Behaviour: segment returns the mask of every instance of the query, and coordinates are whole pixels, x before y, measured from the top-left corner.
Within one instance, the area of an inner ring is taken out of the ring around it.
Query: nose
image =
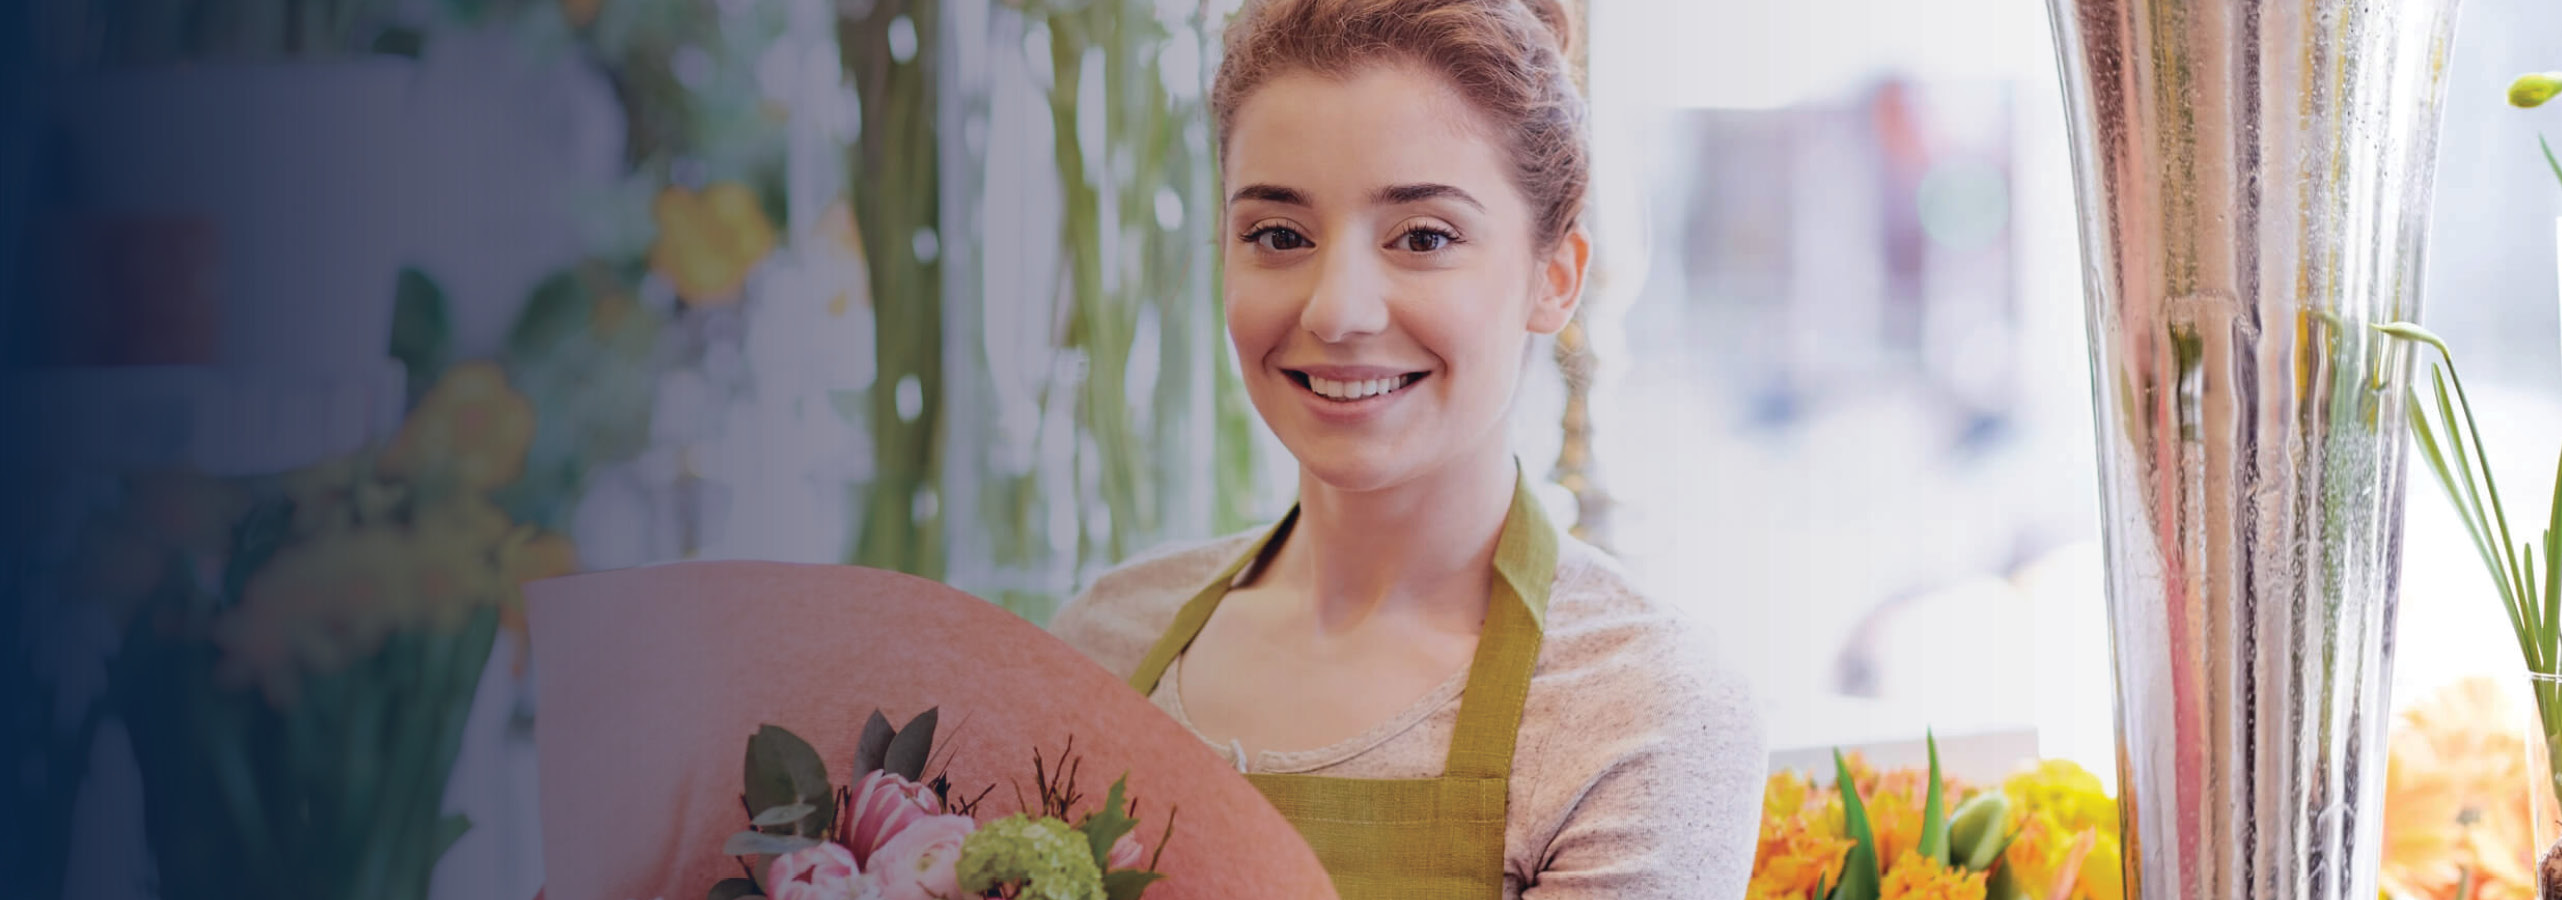
[[[1321,250],[1319,275],[1302,310],[1301,326],[1319,340],[1332,343],[1386,330],[1389,320],[1386,279],[1375,261],[1357,248],[1338,249],[1339,245]]]

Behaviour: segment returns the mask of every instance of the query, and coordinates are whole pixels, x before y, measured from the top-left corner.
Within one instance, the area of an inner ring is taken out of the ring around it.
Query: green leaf
[[[1136,827],[1137,821],[1126,815],[1124,798],[1127,778],[1125,774],[1112,785],[1101,809],[1089,815],[1077,827],[1087,836],[1098,871],[1107,869],[1110,850],[1117,841]]]
[[[877,708],[872,713],[866,723],[858,744],[853,770],[849,774],[849,780],[857,781],[871,772],[881,769],[896,732]]]
[[[822,759],[808,743],[784,728],[766,724],[749,740],[745,777],[745,798],[750,809],[759,810],[804,803],[813,805],[816,809],[793,829],[793,833],[813,836],[823,834],[832,823],[835,804],[827,802],[832,791]]]
[[[788,805],[770,808],[756,814],[750,824],[757,827],[775,827],[794,823],[816,811],[816,806],[808,803],[796,803]]]
[[[1881,874],[1875,837],[1856,784],[1841,753],[1836,749],[1837,788],[1844,804],[1846,833],[1854,842],[1846,858],[1835,900],[1877,900],[1880,887]]]
[[[469,831],[472,825],[469,817],[461,814],[453,814],[442,817],[438,822],[429,860],[441,859],[451,846]]]
[[[378,33],[371,44],[371,52],[378,54],[405,57],[414,60],[422,57],[425,37],[423,32],[415,28],[404,26],[391,26]]]
[[[2557,158],[2548,141],[2539,134],[2539,143],[2545,158],[2558,180],[2562,180],[2562,158]]]
[[[2396,338],[2427,344],[2435,348],[2442,354],[2448,354],[2447,347],[2443,340],[2427,329],[2415,323],[2403,321],[2397,321],[2390,323],[2369,325],[2375,330]]]
[[[1921,833],[1918,839],[1917,852],[1925,858],[1943,865],[1948,864],[1948,820],[1943,816],[1944,802],[1939,760],[1936,749],[1935,736],[1926,731],[1926,746],[1928,757],[1928,781]]]
[[[506,350],[513,358],[540,358],[564,340],[585,330],[593,318],[593,304],[586,285],[576,269],[572,268],[557,273],[538,284],[528,298],[506,338]]]
[[[914,782],[923,782],[923,769],[930,756],[937,718],[937,710],[930,707],[897,731],[884,756],[882,768]]]
[[[757,855],[778,856],[819,845],[821,841],[812,837],[769,833],[749,830],[735,833],[725,841],[722,852],[726,855],[737,856],[753,856]]]
[[[749,900],[764,896],[755,883],[745,878],[729,878],[716,883],[707,894],[706,900]]]
[[[403,267],[397,275],[389,354],[402,363],[407,376],[410,396],[413,400],[433,384],[450,360],[452,336],[451,321],[444,294],[432,279],[416,268]]]
[[[1102,880],[1107,900],[1137,900],[1149,885],[1166,877],[1159,873],[1140,870],[1122,870],[1105,873]]]

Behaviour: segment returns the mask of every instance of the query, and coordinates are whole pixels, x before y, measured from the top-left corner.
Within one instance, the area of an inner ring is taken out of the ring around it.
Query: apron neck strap
[[[1497,543],[1487,615],[1471,665],[1445,769],[1449,776],[1508,777],[1517,731],[1537,657],[1558,556],[1557,534],[1516,461],[1516,491]],[[1172,661],[1189,646],[1240,574],[1251,564],[1259,568],[1294,526],[1300,513],[1295,504],[1284,518],[1185,604],[1130,678],[1130,684],[1143,694],[1152,694]]]

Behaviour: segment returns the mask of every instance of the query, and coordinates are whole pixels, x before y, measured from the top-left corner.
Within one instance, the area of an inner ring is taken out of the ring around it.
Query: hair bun
[[[1576,56],[1576,33],[1573,6],[1580,6],[1579,0],[1521,0],[1542,24],[1546,26],[1560,54],[1571,66]]]

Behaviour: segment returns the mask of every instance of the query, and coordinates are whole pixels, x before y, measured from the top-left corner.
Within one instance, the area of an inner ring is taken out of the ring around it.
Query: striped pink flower
[[[860,866],[868,866],[873,853],[897,834],[923,818],[943,813],[940,800],[927,786],[913,782],[900,775],[876,769],[860,780],[852,789],[842,828],[844,842]]]

